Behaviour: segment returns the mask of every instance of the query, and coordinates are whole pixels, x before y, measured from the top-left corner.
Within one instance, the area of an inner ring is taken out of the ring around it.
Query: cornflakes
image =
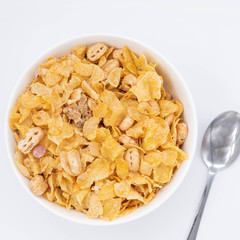
[[[99,193],[97,195],[98,199],[102,201],[107,201],[105,200],[111,199],[115,197],[116,197],[116,195],[114,189],[114,182],[110,182],[108,183],[107,183],[101,187]]]
[[[121,200],[122,202],[121,198],[119,198],[113,199],[115,198],[111,199],[105,202],[103,206],[103,214],[102,218],[105,220],[110,221],[114,220],[118,216],[121,205]]]
[[[11,110],[9,123],[17,143],[15,158],[16,165],[21,174],[30,180],[39,179],[45,186],[41,193],[43,197],[64,207],[85,213],[89,218],[100,218],[107,221],[112,221],[118,217],[122,217],[149,203],[156,195],[172,178],[175,171],[188,156],[181,148],[180,143],[176,141],[178,136],[177,124],[182,121],[183,105],[176,99],[170,100],[169,94],[164,89],[162,77],[156,72],[154,63],[149,63],[144,55],[137,55],[125,46],[121,49],[110,48],[104,43],[92,46],[89,54],[89,46],[85,45],[76,46],[70,53],[60,58],[52,57],[40,65],[36,76],[28,86],[27,90],[20,95],[16,103]],[[22,141],[27,135],[29,139],[34,139],[35,146],[47,149],[39,158],[34,157],[33,150],[26,152],[21,152]],[[31,135],[32,129],[37,127],[44,135],[40,137]],[[35,188],[39,187],[36,183],[30,185],[34,194],[39,193]],[[130,121],[129,125],[124,127],[124,122]]]
[[[148,126],[146,134],[144,138],[143,139],[142,147],[147,151],[155,149],[161,145],[166,142],[169,131],[169,127],[165,121],[162,118],[158,117],[154,117],[156,118],[151,118],[148,123]]]

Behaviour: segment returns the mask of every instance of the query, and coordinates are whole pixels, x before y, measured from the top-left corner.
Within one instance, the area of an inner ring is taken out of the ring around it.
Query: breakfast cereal
[[[138,208],[149,203],[155,196],[172,178],[175,171],[188,156],[181,148],[188,134],[187,124],[182,120],[183,105],[169,93],[165,91],[163,77],[155,70],[155,64],[149,63],[144,55],[137,55],[125,46],[119,49],[100,42],[91,46],[81,45],[74,48],[71,52],[60,58],[51,57],[45,62],[40,65],[36,75],[27,88],[19,97],[11,111],[9,124],[13,131],[17,144],[15,156],[16,165],[22,175],[29,179],[29,187],[35,195],[40,196],[63,207],[85,213],[89,218],[99,218],[109,221],[129,214]]]

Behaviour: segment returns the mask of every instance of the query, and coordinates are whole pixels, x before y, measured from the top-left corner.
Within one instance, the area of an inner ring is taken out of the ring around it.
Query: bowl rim
[[[145,43],[127,36],[109,33],[93,33],[89,34],[86,34],[74,36],[58,42],[49,47],[34,59],[25,69],[18,79],[17,78],[16,84],[11,93],[8,102],[6,110],[5,119],[5,139],[7,147],[7,155],[13,170],[19,181],[24,188],[29,194],[32,197],[43,207],[56,215],[73,222],[78,223],[95,226],[109,226],[121,224],[130,222],[141,218],[145,216],[161,206],[163,204],[173,195],[182,183],[186,176],[191,166],[196,148],[198,131],[197,125],[198,126],[196,110],[194,102],[188,87],[183,78],[173,64],[163,55],[157,50]],[[191,153],[189,155],[188,163],[185,167],[185,171],[181,175],[180,179],[175,184],[169,191],[167,195],[157,204],[137,215],[129,215],[122,217],[110,222],[99,219],[91,219],[91,221],[87,218],[79,218],[79,220],[74,219],[69,215],[65,215],[51,207],[50,204],[46,204],[42,199],[32,194],[28,186],[23,182],[21,174],[14,163],[14,157],[11,152],[10,147],[10,143],[8,137],[10,132],[12,132],[9,126],[9,118],[10,110],[14,104],[14,100],[15,94],[20,85],[24,78],[35,66],[42,59],[50,57],[49,54],[63,45],[67,44],[71,45],[73,41],[80,40],[86,38],[92,38],[110,38],[109,42],[113,39],[119,39],[127,42],[131,42],[138,45],[143,47],[146,51],[159,57],[171,70],[177,77],[184,89],[187,94],[187,98],[189,102],[191,110],[192,120],[194,128],[192,129],[193,133],[193,139],[191,139]]]

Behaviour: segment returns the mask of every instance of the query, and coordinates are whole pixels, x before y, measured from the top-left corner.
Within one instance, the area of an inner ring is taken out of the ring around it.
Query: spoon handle
[[[210,189],[212,184],[212,182],[216,173],[210,172],[209,170],[209,173],[206,185],[203,193],[202,196],[199,207],[192,226],[189,234],[187,240],[195,240],[197,235],[198,230],[202,216],[204,209],[205,205],[208,195]]]

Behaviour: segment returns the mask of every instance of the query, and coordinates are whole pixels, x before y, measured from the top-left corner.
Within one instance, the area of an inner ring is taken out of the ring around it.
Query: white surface
[[[171,183],[164,187],[150,203],[143,207],[138,209],[131,214],[111,222],[107,222],[101,219],[91,219],[76,211],[70,211],[46,200],[47,199],[36,197],[29,188],[29,180],[24,177],[18,170],[14,162],[14,157],[16,145],[16,142],[13,136],[12,131],[8,125],[9,119],[9,113],[6,117],[6,139],[10,160],[17,176],[19,180],[23,185],[28,193],[36,199],[39,203],[58,215],[78,223],[82,223],[92,225],[112,225],[130,222],[143,216],[150,212],[154,211],[166,201],[178,189],[188,172],[192,163],[195,151],[197,139],[197,121],[196,112],[191,94],[184,81],[172,64],[152,48],[138,41],[129,38],[111,34],[89,34],[85,36],[84,35],[65,40],[55,45],[51,48],[47,50],[36,59],[32,63],[24,72],[17,82],[11,96],[9,103],[9,109],[13,107],[21,93],[26,90],[26,86],[30,83],[29,81],[35,76],[38,68],[41,63],[51,56],[62,56],[72,50],[75,46],[83,44],[90,45],[99,41],[103,42],[110,46],[114,46],[117,48],[122,48],[126,45],[133,51],[139,54],[147,54],[148,58],[160,65],[156,68],[165,80],[165,84],[166,90],[170,92],[174,97],[180,99],[185,108],[184,115],[183,113],[184,120],[188,125],[189,131],[188,136],[182,149],[187,152],[189,157],[187,162],[186,160],[174,175],[171,181]]]
[[[150,239],[181,240],[186,238],[194,217],[206,179],[207,171],[200,157],[199,151],[202,135],[209,122],[218,114],[226,110],[233,109],[240,112],[239,102],[240,98],[239,92],[240,86],[239,76],[240,36],[240,6],[237,1],[180,1],[150,1],[129,0],[113,1],[38,1],[4,1],[0,0],[0,23],[1,41],[0,50],[1,82],[0,94],[1,106],[0,110],[1,118],[1,162],[0,187],[1,191],[0,206],[0,225],[1,239],[76,239],[80,238],[95,239]],[[109,227],[89,227],[69,222],[50,213],[31,199],[15,177],[6,154],[3,132],[3,124],[6,104],[10,93],[16,81],[27,66],[46,49],[57,42],[73,36],[94,32],[106,32],[126,35],[147,43],[162,53],[176,66],[189,86],[196,104],[199,123],[199,141],[194,162],[188,175],[178,191],[163,205],[156,211],[141,219],[125,225]],[[230,168],[218,174],[212,187],[199,231],[198,240],[223,239],[240,240],[239,226],[240,202],[239,184],[240,180],[240,161]]]

